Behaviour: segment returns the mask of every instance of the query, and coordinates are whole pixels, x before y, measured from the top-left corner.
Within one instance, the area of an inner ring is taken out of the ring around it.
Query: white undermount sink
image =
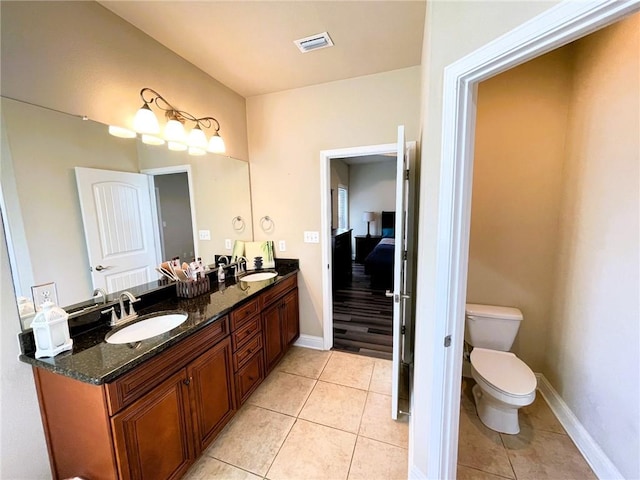
[[[107,335],[105,338],[106,342],[112,344],[122,344],[133,343],[153,337],[167,332],[177,327],[186,321],[189,316],[185,313],[163,313],[139,321]]]
[[[240,278],[241,281],[250,282],[261,281],[273,278],[277,276],[277,272],[257,272],[259,273],[255,273],[244,276]]]

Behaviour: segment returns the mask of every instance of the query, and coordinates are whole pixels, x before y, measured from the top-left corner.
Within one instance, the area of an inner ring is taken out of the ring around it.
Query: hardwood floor
[[[378,358],[391,359],[392,353],[392,299],[385,296],[385,290],[371,289],[369,276],[364,274],[364,265],[353,263],[351,282],[333,292],[333,315],[334,349]]]

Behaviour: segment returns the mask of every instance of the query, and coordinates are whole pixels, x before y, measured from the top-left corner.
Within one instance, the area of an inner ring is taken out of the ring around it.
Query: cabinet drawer
[[[259,303],[257,299],[255,299],[238,308],[231,313],[231,327],[232,331],[235,330],[251,317],[259,312]]]
[[[236,371],[246,364],[252,356],[260,351],[262,347],[262,336],[256,333],[251,339],[247,341],[245,345],[236,352],[233,356],[234,367],[234,371]]]
[[[241,326],[238,330],[233,332],[232,337],[232,346],[234,351],[235,351],[246,342],[259,331],[261,330],[260,316],[256,315],[245,324]]]
[[[263,308],[271,303],[281,296],[289,290],[295,288],[297,285],[297,275],[293,275],[293,276],[285,280],[279,284],[273,287],[269,290],[261,295],[260,298],[261,305]]]
[[[227,315],[191,336],[114,381],[105,385],[107,400],[110,414],[112,415],[142,396],[159,384],[179,369],[184,367],[194,358],[201,354],[229,334],[229,321]]]
[[[242,405],[253,391],[254,391],[261,382],[264,377],[264,371],[262,355],[258,353],[251,358],[246,365],[239,370],[236,374],[236,396],[239,404],[238,406]]]

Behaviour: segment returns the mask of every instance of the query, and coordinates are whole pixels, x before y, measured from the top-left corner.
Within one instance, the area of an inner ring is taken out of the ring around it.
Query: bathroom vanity
[[[80,476],[89,479],[167,479],[180,478],[214,439],[299,336],[297,269],[296,265],[279,270],[276,278],[251,283],[231,280],[217,290],[191,299],[169,298],[145,308],[140,314],[164,311],[183,311],[190,315],[182,325],[166,333],[131,344],[114,345],[104,342],[106,327],[75,337],[74,350],[51,358],[35,359],[33,353],[21,354],[21,360],[32,364],[54,479]]]

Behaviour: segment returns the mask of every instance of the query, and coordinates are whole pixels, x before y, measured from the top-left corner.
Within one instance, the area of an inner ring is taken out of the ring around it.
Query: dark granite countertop
[[[27,352],[20,355],[21,361],[85,382],[98,385],[108,383],[203,328],[221,319],[229,312],[258,294],[290,277],[298,272],[298,261],[281,262],[277,267],[278,276],[267,280],[255,282],[241,282],[229,277],[223,285],[212,279],[210,293],[188,299],[175,297],[175,287],[166,289],[168,298],[141,309],[138,313],[139,317],[157,312],[188,312],[188,319],[178,327],[163,334],[132,344],[110,344],[103,340],[106,334],[121,327],[110,327],[104,324],[75,336],[72,350],[61,353],[54,357],[35,359],[35,352]]]

